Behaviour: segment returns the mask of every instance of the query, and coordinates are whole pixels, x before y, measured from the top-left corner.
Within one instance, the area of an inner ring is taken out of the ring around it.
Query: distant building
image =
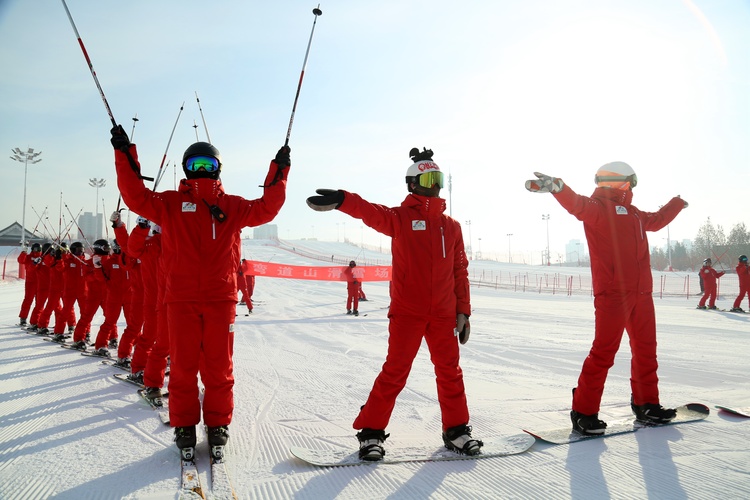
[[[0,230],[0,246],[19,246],[21,241],[22,232],[22,224],[15,222],[9,226]],[[25,232],[27,245],[31,245],[33,243],[43,243],[49,240],[39,235],[34,235],[27,226]]]
[[[93,214],[90,212],[85,212],[79,216],[78,224],[86,239],[91,243],[98,239],[103,238],[103,214]],[[76,240],[82,238],[76,227],[76,229],[71,231],[71,239]]]
[[[253,239],[263,239],[278,240],[278,228],[276,224],[267,224],[260,226],[253,228]]]
[[[585,262],[585,253],[586,245],[579,240],[575,239],[569,241],[565,246],[565,252],[566,254],[565,263],[578,265],[582,262]]]

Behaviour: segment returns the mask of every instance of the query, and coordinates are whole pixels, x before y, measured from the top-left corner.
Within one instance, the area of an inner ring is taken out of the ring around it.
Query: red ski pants
[[[155,312],[154,318],[156,325],[154,329],[156,336],[148,353],[144,369],[144,385],[147,387],[163,387],[164,383],[168,357],[170,353],[170,338],[166,310],[163,308]],[[140,341],[137,347],[140,348]],[[134,366],[132,362],[130,366]],[[135,367],[132,371],[135,372]]]
[[[699,302],[699,306],[702,307],[706,305],[707,299],[709,307],[714,307],[717,295],[717,284],[715,283],[712,284],[708,283],[704,280],[704,294]]]
[[[385,430],[395,405],[396,398],[405,386],[413,362],[424,338],[427,344],[436,375],[438,401],[441,409],[443,430],[468,423],[469,417],[462,372],[459,363],[459,344],[454,334],[455,318],[441,318],[390,316],[389,337],[387,357],[380,373],[376,379],[367,401],[352,425],[354,429],[368,429]]]
[[[739,294],[735,300],[732,308],[740,308],[743,298],[748,294],[748,310],[750,310],[750,291],[747,285],[740,282],[740,289]]]
[[[613,365],[624,331],[628,331],[631,351],[631,387],[634,403],[638,405],[649,403],[659,404],[656,349],[656,325],[654,305],[651,294],[626,291],[606,291],[595,296],[595,335],[592,347],[584,362],[573,399],[572,409],[585,415],[598,414],[608,372]]]
[[[36,294],[36,281],[29,281],[28,278],[25,282],[25,286],[24,297],[19,314],[19,318],[25,319],[27,318]]]
[[[234,379],[233,372],[233,348],[236,301],[218,301],[214,302],[190,302],[168,303],[166,309],[170,341],[170,356],[169,405],[171,426],[178,427],[197,425],[201,419],[201,403],[199,397],[198,372],[205,387],[203,402],[203,420],[205,425],[212,427],[230,424],[234,407],[233,392]]]
[[[346,306],[347,310],[358,310],[359,294],[359,283],[351,282],[347,282],[347,299]]]

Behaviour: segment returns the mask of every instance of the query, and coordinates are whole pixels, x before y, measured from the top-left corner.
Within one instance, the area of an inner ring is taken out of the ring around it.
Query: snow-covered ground
[[[669,405],[700,401],[713,409],[705,421],[559,446],[537,442],[529,451],[515,456],[469,461],[319,468],[298,461],[288,453],[289,446],[357,448],[351,424],[384,360],[387,340],[388,283],[364,283],[369,300],[360,304],[360,317],[345,316],[345,283],[258,278],[254,298],[257,302],[253,315],[237,317],[235,340],[236,406],[228,451],[228,468],[240,498],[644,498],[659,499],[750,498],[750,421],[716,412],[713,405],[750,406],[749,354],[750,315],[694,310],[697,299],[678,295],[656,299],[662,403]],[[174,498],[178,483],[179,462],[171,431],[135,393],[134,387],[112,377],[116,369],[24,333],[15,325],[23,289],[22,281],[0,281],[0,499]],[[593,336],[593,308],[590,293],[552,293],[547,287],[472,287],[472,336],[462,350],[462,362],[475,437],[519,434],[523,428],[567,427],[570,396]],[[387,449],[415,443],[440,447],[440,420],[432,368],[424,345],[390,422]],[[293,264],[326,265],[313,255],[350,259],[388,261],[388,255],[362,255],[351,245],[305,241],[280,247],[249,239],[245,242],[246,258]],[[606,421],[628,416],[630,351],[626,339],[608,378],[601,414]],[[203,440],[198,449],[202,480],[207,484],[207,449]],[[505,264],[508,275],[539,272],[539,268]],[[474,261],[470,269],[477,274],[504,265]],[[731,308],[732,289],[719,305]]]

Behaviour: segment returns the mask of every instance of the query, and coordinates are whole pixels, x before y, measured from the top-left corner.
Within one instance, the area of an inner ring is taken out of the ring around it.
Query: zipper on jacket
[[[446,258],[445,237],[444,239],[444,228],[442,225],[440,229],[441,234],[442,250],[443,258]]]
[[[215,221],[212,216],[212,227],[213,239],[216,240]]]

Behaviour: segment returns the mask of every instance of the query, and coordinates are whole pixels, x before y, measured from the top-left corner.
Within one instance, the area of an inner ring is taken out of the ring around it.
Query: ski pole
[[[174,133],[176,129],[179,119],[184,108],[184,100],[181,106],[176,120],[169,138],[164,154],[158,171],[155,179],[153,190],[157,190],[156,189],[163,175],[163,169],[169,148],[173,138]]]
[[[322,15],[321,9],[320,11],[319,6],[313,9],[314,20],[308,43],[298,84],[294,101],[284,146],[288,146],[297,105],[307,62],[315,27],[318,16]]]
[[[113,128],[118,126],[107,100],[88,54],[76,26],[65,0],[61,0],[80,47],[85,58],[91,74],[94,80],[111,122]],[[131,167],[141,179],[148,180],[154,180],[150,178],[142,176],[140,172],[140,169],[129,151],[124,151]]]
[[[137,112],[133,118],[132,117],[133,122],[133,126],[132,126],[130,139],[132,143],[132,141],[134,136],[134,131],[136,126],[136,122],[140,121],[139,120],[137,117]]]
[[[77,221],[74,217],[67,204],[65,204],[65,207],[71,217],[84,241],[90,249],[94,249],[90,243],[87,239],[83,231]],[[79,213],[80,215],[80,210]]]
[[[195,93],[196,97],[196,101],[197,101],[201,117],[203,122],[204,128],[206,132],[208,143],[211,143],[210,136],[207,127],[203,112],[200,103],[198,96],[197,91]],[[196,138],[197,136],[197,129],[196,131]]]

